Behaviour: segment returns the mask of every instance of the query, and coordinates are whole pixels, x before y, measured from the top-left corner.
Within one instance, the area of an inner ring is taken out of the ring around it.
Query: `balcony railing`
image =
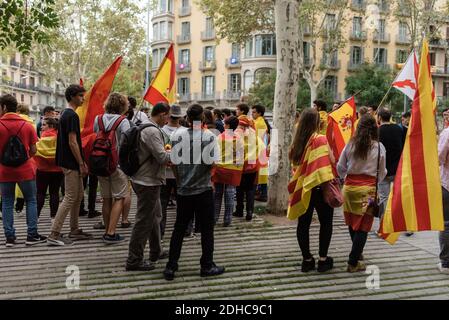
[[[379,63],[375,62],[373,63],[377,66],[376,67],[386,70],[391,70],[391,66],[389,64],[385,63]]]
[[[348,71],[355,71],[359,69],[363,65],[363,61],[359,61],[355,62],[350,60],[348,64]]]
[[[380,33],[376,31],[373,36],[373,42],[388,43],[390,42],[390,34],[383,32],[384,33]]]
[[[5,80],[1,79],[3,80],[0,80],[0,83],[8,86],[26,90],[37,91],[43,91],[40,89],[42,88],[35,85],[31,85],[24,83],[18,83],[13,81]]]
[[[193,100],[200,101],[207,101],[220,100],[220,92],[202,92],[200,93],[195,93],[194,96],[195,99]]]
[[[396,35],[396,44],[401,45],[410,45],[411,43],[411,38],[408,36],[400,35]]]
[[[329,62],[325,60],[327,59],[322,59],[321,62],[321,66],[324,68],[332,70],[337,70],[341,68],[341,60],[330,59],[332,60]]]
[[[191,93],[181,93],[183,94],[179,94],[179,101],[183,102],[187,102],[192,100],[192,96]]]
[[[191,13],[191,6],[188,6],[184,7],[180,7],[178,12],[178,16],[181,17],[189,16]]]
[[[186,73],[191,72],[191,64],[190,62],[188,63],[180,63],[176,64],[176,72],[179,73]]]
[[[241,91],[226,91],[225,93],[224,91],[223,98],[225,100],[239,100],[241,96]]]
[[[225,67],[229,69],[237,68],[241,68],[241,63],[239,58],[230,58],[225,60]]]
[[[366,3],[367,2],[363,1],[352,0],[351,3],[351,9],[357,11],[365,11],[366,7]]]
[[[20,63],[15,60],[11,59],[10,62],[10,64],[11,66],[20,67]]]
[[[435,76],[440,76],[449,77],[449,67],[437,66],[432,66],[431,69],[432,74]]]
[[[191,34],[182,34],[177,36],[177,43],[178,45],[183,44],[187,44],[191,42]]]
[[[429,41],[429,46],[434,47],[443,48],[447,48],[449,45],[449,39],[433,39]]]
[[[202,71],[211,71],[216,70],[216,61],[214,60],[204,60],[199,62],[199,70]]]
[[[212,30],[201,31],[201,40],[205,41],[210,40],[215,40],[215,32],[216,31]]]
[[[358,31],[352,30],[349,36],[350,40],[357,41],[365,41],[367,39],[367,35],[365,31]]]

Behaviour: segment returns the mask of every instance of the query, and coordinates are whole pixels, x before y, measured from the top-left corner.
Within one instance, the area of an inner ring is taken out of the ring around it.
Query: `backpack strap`
[[[119,117],[114,123],[111,129],[109,130],[111,131],[115,131],[125,118],[126,117],[122,115],[122,116]]]
[[[103,114],[102,114],[98,116],[98,123],[100,131],[103,131],[104,133],[105,129],[103,119]]]

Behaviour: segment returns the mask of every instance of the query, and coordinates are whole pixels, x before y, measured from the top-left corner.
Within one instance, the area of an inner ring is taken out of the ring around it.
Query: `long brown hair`
[[[293,141],[289,151],[289,157],[290,161],[294,164],[298,164],[302,157],[308,142],[311,136],[319,130],[320,118],[318,112],[312,108],[308,108],[302,112],[299,121],[297,129],[296,129]]]
[[[365,160],[367,159],[368,153],[371,148],[373,141],[378,141],[378,129],[376,121],[371,115],[365,114],[360,118],[355,135],[351,140],[354,156],[356,159]]]

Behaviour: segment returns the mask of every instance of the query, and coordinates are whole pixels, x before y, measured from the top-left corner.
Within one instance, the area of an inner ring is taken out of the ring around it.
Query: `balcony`
[[[373,42],[382,43],[389,43],[390,41],[390,34],[386,33],[380,33],[376,31],[373,36]]]
[[[339,70],[341,67],[341,60],[331,59],[330,63],[327,62],[325,58],[321,59],[320,67],[323,69],[335,70]]]
[[[225,67],[229,69],[232,69],[241,68],[241,63],[239,58],[230,58],[225,60]]]
[[[196,98],[194,100],[201,102],[208,101],[220,100],[220,92],[203,92],[199,93],[195,93],[194,97]]]
[[[187,63],[180,63],[176,64],[176,72],[179,73],[187,73],[191,72],[191,63],[189,62]]]
[[[188,102],[192,100],[192,97],[191,93],[180,93],[179,96],[179,101],[182,102]]]
[[[449,45],[449,39],[431,39],[429,42],[429,46],[435,48],[446,49]]]
[[[389,64],[385,63],[380,63],[374,62],[375,66],[381,69],[386,70],[391,70],[391,66]]]
[[[201,32],[201,40],[206,41],[211,40],[215,40],[215,30],[206,30]]]
[[[11,59],[10,61],[10,65],[16,67],[20,68],[18,67],[20,67],[20,63],[15,60]]]
[[[177,36],[177,43],[178,45],[185,44],[189,44],[191,41],[191,34],[182,34]]]
[[[440,66],[431,66],[431,71],[433,76],[436,77],[449,77],[449,65],[448,67]]]
[[[361,68],[364,62],[362,61],[353,62],[355,61],[349,61],[348,64],[348,68],[347,66],[348,71],[352,72],[356,71]]]
[[[396,44],[399,45],[410,45],[411,43],[411,38],[407,35],[408,36],[400,35],[396,35]]]
[[[352,30],[349,36],[350,40],[355,41],[366,41],[367,37],[367,35],[365,31],[358,31]]]
[[[180,7],[178,11],[178,15],[179,17],[183,17],[191,15],[191,6],[188,6],[184,7]]]
[[[39,91],[40,89],[40,88],[34,85],[30,85],[25,83],[19,83],[11,81],[5,80],[1,80],[0,83],[7,86],[16,88],[21,89],[33,91]]]
[[[304,63],[304,67],[306,68],[310,68],[311,66],[311,58],[307,56],[303,58]]]
[[[225,91],[223,95],[223,99],[226,100],[238,101],[241,97],[241,91]]]
[[[352,10],[357,11],[365,11],[366,9],[366,5],[365,1],[362,1],[352,0],[350,6]]]
[[[212,71],[216,70],[216,61],[214,60],[204,60],[199,62],[199,70],[202,71]]]

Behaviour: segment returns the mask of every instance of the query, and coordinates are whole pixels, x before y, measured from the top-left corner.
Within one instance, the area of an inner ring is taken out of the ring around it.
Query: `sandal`
[[[122,222],[121,224],[121,228],[129,228],[131,225],[131,223],[129,222]]]

